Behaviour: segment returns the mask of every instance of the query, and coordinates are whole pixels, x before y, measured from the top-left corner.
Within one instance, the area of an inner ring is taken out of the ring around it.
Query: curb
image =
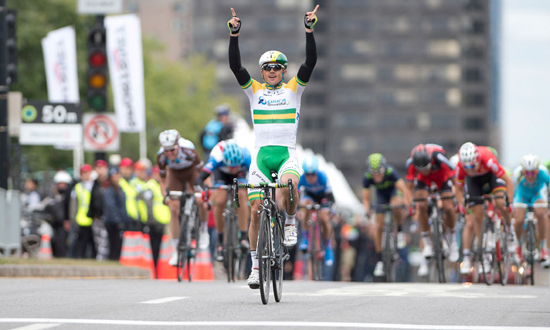
[[[150,279],[150,274],[148,270],[133,267],[117,266],[105,266],[101,267],[95,266],[82,266],[60,265],[0,265],[0,277],[47,277],[70,278],[113,278],[136,279]]]

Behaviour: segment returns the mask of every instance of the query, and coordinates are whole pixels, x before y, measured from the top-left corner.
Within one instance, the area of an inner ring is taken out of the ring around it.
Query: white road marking
[[[61,325],[61,323],[35,323],[37,324],[33,324],[16,328],[10,330],[39,330],[52,328]]]
[[[168,298],[163,298],[159,299],[146,301],[140,303],[147,304],[159,304],[163,303],[170,302],[187,298],[188,297],[166,297]]]
[[[111,325],[118,326],[122,325],[137,326],[160,326],[197,327],[202,326],[227,328],[231,326],[236,327],[270,327],[275,328],[298,327],[321,328],[348,328],[379,329],[395,329],[459,330],[550,330],[550,327],[505,326],[493,326],[439,325],[396,324],[374,323],[334,322],[292,322],[270,321],[263,322],[259,321],[197,321],[193,322],[177,321],[153,321],[121,320],[81,319],[53,319],[31,318],[0,318],[0,323],[47,323],[66,324],[78,324]]]

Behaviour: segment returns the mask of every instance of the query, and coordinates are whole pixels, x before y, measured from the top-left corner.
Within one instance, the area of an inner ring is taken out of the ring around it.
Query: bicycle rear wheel
[[[523,271],[527,272],[529,269],[531,273],[526,275],[530,280],[531,285],[534,285],[535,260],[536,248],[536,236],[535,225],[532,221],[527,224],[527,228],[526,237],[527,237],[526,244],[527,256],[526,260],[529,266]]]
[[[278,213],[274,228],[274,235],[273,240],[275,263],[272,269],[272,273],[273,289],[274,297],[276,302],[280,302],[282,295],[283,289],[283,285],[284,263],[287,252],[286,248],[283,244],[284,236],[283,225],[283,220]]]
[[[482,229],[481,264],[484,281],[487,285],[492,285],[494,281],[495,274],[495,270],[497,267],[496,260],[496,256],[494,242],[495,237],[493,221],[489,218],[487,216],[484,220]],[[488,257],[488,263],[485,262]]]
[[[261,214],[260,221],[259,237],[258,240],[257,253],[259,269],[259,279],[261,300],[263,304],[267,304],[269,300],[270,281],[271,271],[272,248],[271,235],[271,220],[267,211],[263,210]]]

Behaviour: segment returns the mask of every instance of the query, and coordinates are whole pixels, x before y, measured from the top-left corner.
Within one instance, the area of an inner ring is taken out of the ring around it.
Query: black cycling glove
[[[227,24],[231,34],[235,34],[239,33],[242,23],[241,25],[241,20],[240,19],[237,26],[232,26],[230,23],[231,20],[227,22]]]
[[[312,21],[308,21],[308,16],[306,13],[304,17],[304,22],[305,28],[309,29],[313,29],[318,20],[316,16],[316,14]]]

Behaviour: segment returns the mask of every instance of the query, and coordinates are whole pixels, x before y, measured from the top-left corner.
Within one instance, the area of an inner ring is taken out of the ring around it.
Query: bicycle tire
[[[490,218],[486,217],[483,222],[482,233],[482,246],[481,250],[483,253],[481,257],[481,264],[484,281],[489,286],[494,283],[496,264],[496,256],[495,249],[492,245],[492,241],[495,237],[493,221]],[[490,269],[486,269],[486,265],[483,259],[483,257],[489,255],[491,260],[489,265]]]
[[[312,259],[311,257],[312,266],[313,280],[317,281],[321,281],[323,279],[322,272],[323,262],[322,253],[323,251],[321,243],[322,238],[321,237],[320,225],[318,220],[313,222],[312,231],[313,234],[312,239]]]
[[[382,262],[383,260],[386,282],[392,282],[392,271],[393,257],[394,251],[392,251],[391,240],[393,233],[391,218],[389,222],[384,221],[384,243],[382,257]]]
[[[284,238],[283,219],[277,214],[274,228],[274,243],[273,241],[274,248],[275,264],[273,268],[271,269],[272,273],[273,289],[274,297],[276,302],[280,302],[282,297],[283,287],[284,263],[285,258],[286,254],[286,248],[283,243]]]
[[[185,268],[187,264],[188,249],[187,242],[186,227],[187,229],[188,218],[181,209],[180,217],[181,221],[180,222],[180,232],[178,241],[177,252],[177,260],[176,271],[178,282],[180,282],[184,279],[185,273]]]
[[[226,214],[225,221],[225,227],[226,231],[225,236],[225,249],[224,264],[227,271],[227,277],[228,283],[235,281],[235,252],[238,238],[235,226],[235,222],[234,215],[232,211],[226,208],[225,213]]]
[[[508,282],[511,265],[511,261],[512,257],[508,251],[508,247],[506,226],[502,225],[499,231],[500,234],[497,248],[500,250],[500,261],[497,256],[498,265],[500,281],[500,284],[504,286]]]
[[[261,212],[260,221],[259,236],[258,240],[257,253],[259,269],[260,296],[263,304],[267,304],[269,300],[270,281],[271,271],[271,256],[272,252],[271,231],[271,220],[268,211],[264,210]]]
[[[188,268],[188,281],[191,282],[193,278],[196,262],[197,255],[199,250],[200,228],[201,221],[198,215],[198,207],[196,203],[193,204],[191,219],[194,227],[189,228],[190,231],[189,236],[191,237],[191,241],[189,243],[189,255],[187,260]],[[196,246],[192,246],[194,240]]]
[[[433,239],[435,265],[437,272],[438,283],[446,283],[444,262],[442,244],[442,234],[440,231],[440,223],[441,219],[439,217],[435,219],[432,233]]]
[[[527,233],[526,231],[527,236],[526,247],[528,254],[526,259],[529,264],[529,267],[531,272],[529,276],[531,285],[534,285],[535,262],[536,246],[536,236],[535,225],[531,220],[527,225]],[[525,273],[527,270],[525,268]]]

